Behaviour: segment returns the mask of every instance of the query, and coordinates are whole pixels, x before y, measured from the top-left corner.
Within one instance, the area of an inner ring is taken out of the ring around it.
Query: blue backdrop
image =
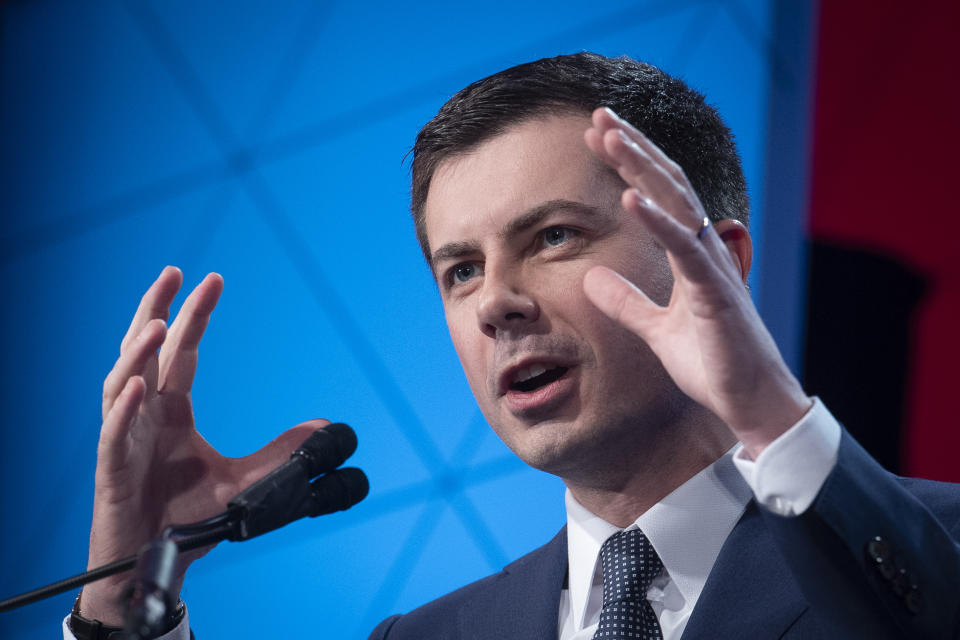
[[[550,538],[564,521],[561,481],[527,468],[496,439],[478,412],[446,334],[438,297],[417,246],[407,211],[408,170],[402,161],[418,130],[453,92],[483,75],[535,58],[586,49],[652,61],[705,92],[736,132],[752,192],[754,237],[762,252],[770,77],[774,64],[772,3],[767,0],[447,3],[206,2],[156,0],[149,2],[8,2],[3,4],[0,89],[3,217],[0,262],[3,292],[0,499],[0,599],[85,568],[102,380],[117,356],[120,340],[142,292],[166,263],[183,267],[188,289],[213,269],[223,274],[227,286],[203,343],[194,391],[198,429],[228,456],[248,454],[288,427],[315,416],[348,421],[361,435],[355,464],[367,470],[371,496],[350,512],[302,522],[242,545],[225,543],[191,569],[184,593],[198,637],[362,637],[385,615],[405,610],[488,573]],[[0,615],[3,637],[54,638],[75,594]],[[754,295],[764,297],[763,278],[754,273]]]

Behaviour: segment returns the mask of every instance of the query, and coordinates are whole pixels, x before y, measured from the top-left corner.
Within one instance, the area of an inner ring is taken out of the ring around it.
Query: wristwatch
[[[98,620],[92,620],[82,617],[79,613],[79,606],[82,590],[75,601],[68,625],[71,631],[77,640],[127,640],[122,627],[109,626]],[[161,636],[172,630],[183,621],[185,614],[185,606],[181,599],[173,611],[167,613],[162,632],[157,637]]]

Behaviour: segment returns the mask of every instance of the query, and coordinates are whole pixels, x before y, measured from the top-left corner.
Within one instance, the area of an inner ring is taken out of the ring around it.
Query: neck
[[[601,464],[593,464],[588,471],[562,478],[575,499],[589,511],[615,526],[624,528],[635,522],[637,518],[692,477],[718,459],[737,442],[727,426],[706,410],[698,407],[696,411],[686,416],[682,423],[660,431],[666,436],[652,443],[648,433],[623,446],[607,449],[613,453]]]

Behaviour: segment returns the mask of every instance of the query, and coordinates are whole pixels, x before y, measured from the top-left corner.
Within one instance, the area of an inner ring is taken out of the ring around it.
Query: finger
[[[668,170],[628,137],[620,129],[607,131],[602,142],[610,157],[614,159],[617,172],[628,185],[638,188],[665,210],[670,212],[692,229],[698,229],[703,217],[703,209],[689,184],[684,180],[679,183]]]
[[[620,177],[628,186],[640,188],[645,191],[654,192],[662,199],[664,193],[678,191],[679,187],[666,170],[655,164],[650,156],[640,148],[619,129],[609,129],[604,132],[593,127],[585,131],[584,138],[587,145],[598,158],[618,173]],[[658,173],[659,180],[652,180],[645,174],[652,171]]]
[[[714,231],[709,227],[702,237],[662,209],[658,204],[635,189],[628,189],[623,193],[622,202],[625,209],[636,214],[653,237],[668,253],[675,278],[680,276],[693,282],[703,283],[716,278],[719,264],[726,266],[729,260],[718,260],[719,253],[723,251],[722,242]]]
[[[677,181],[686,181],[681,167],[668,156],[655,144],[639,130],[608,107],[604,107],[595,110],[592,115],[593,126],[603,135],[610,129],[617,129],[622,131],[657,163],[664,167]]]
[[[587,145],[599,158],[612,167],[616,169],[619,163],[617,159],[612,156],[607,149],[605,144],[604,139],[608,132],[626,131],[623,127],[609,115],[608,110],[604,108],[595,110],[593,114],[591,126],[585,133],[585,141]]]
[[[590,127],[584,133],[584,140],[588,148],[602,161],[615,169],[617,164],[614,159],[610,157],[605,148],[603,142],[603,136],[606,131],[595,127]]]
[[[122,390],[104,419],[100,434],[98,449],[98,467],[109,473],[115,472],[125,464],[129,447],[128,435],[133,421],[137,414],[146,392],[146,383],[142,377],[134,376],[128,378]]]
[[[189,392],[196,371],[199,343],[209,322],[209,318],[223,290],[223,279],[219,274],[211,273],[194,289],[184,302],[173,323],[160,354],[159,367],[159,388],[161,392]]]
[[[664,208],[689,224],[691,229],[698,228],[705,214],[701,203],[681,168],[640,132],[608,109],[597,109],[592,117],[593,126],[585,132],[584,138],[587,145],[604,163],[616,170],[627,185],[639,188]]]
[[[166,324],[161,318],[149,321],[140,333],[125,349],[104,381],[102,411],[104,419],[111,410],[117,398],[126,387],[132,376],[142,376],[148,389],[155,388],[157,372],[156,354],[166,335]]]
[[[606,267],[596,265],[584,275],[583,289],[588,299],[607,316],[634,333],[645,339],[649,327],[665,312],[665,308],[661,307],[655,303],[642,291],[618,273]]]
[[[136,338],[151,319],[159,318],[165,321],[168,319],[170,306],[182,282],[182,273],[177,267],[167,266],[162,271],[155,282],[149,288],[142,298],[132,321],[121,343],[121,353],[127,345]]]
[[[653,236],[668,252],[668,258],[674,259],[680,256],[687,255],[685,275],[692,276],[690,269],[693,265],[689,257],[695,256],[698,260],[703,259],[703,276],[715,272],[717,268],[739,287],[744,276],[737,261],[732,258],[730,251],[713,224],[707,218],[707,225],[704,229],[705,214],[699,221],[694,230],[678,221],[655,202],[634,190],[624,191],[622,202],[625,209],[636,212],[642,218],[646,216],[645,224],[650,231],[659,224],[659,230]],[[665,220],[659,220],[658,216],[673,220],[676,224],[671,225]],[[672,236],[676,241],[668,240]],[[672,242],[672,247],[667,242]]]

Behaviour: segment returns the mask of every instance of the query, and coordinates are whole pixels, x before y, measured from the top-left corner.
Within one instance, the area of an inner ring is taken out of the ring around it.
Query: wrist
[[[766,411],[758,422],[756,427],[736,434],[743,445],[745,452],[752,460],[756,460],[763,451],[767,447],[800,421],[810,410],[814,405],[814,400],[801,391],[798,386],[797,391],[784,397]]]
[[[110,584],[109,578],[86,585],[78,595],[74,605],[73,612],[86,619],[97,620],[106,625],[114,627],[123,627],[123,606],[122,602],[126,581]]]
[[[128,637],[123,631],[123,623],[108,623],[102,620],[84,615],[81,611],[81,603],[83,599],[83,590],[76,598],[68,624],[69,628],[76,640],[115,640]],[[160,637],[170,632],[183,622],[186,614],[186,609],[182,600],[178,600],[176,605],[166,615],[162,626],[152,638]]]

